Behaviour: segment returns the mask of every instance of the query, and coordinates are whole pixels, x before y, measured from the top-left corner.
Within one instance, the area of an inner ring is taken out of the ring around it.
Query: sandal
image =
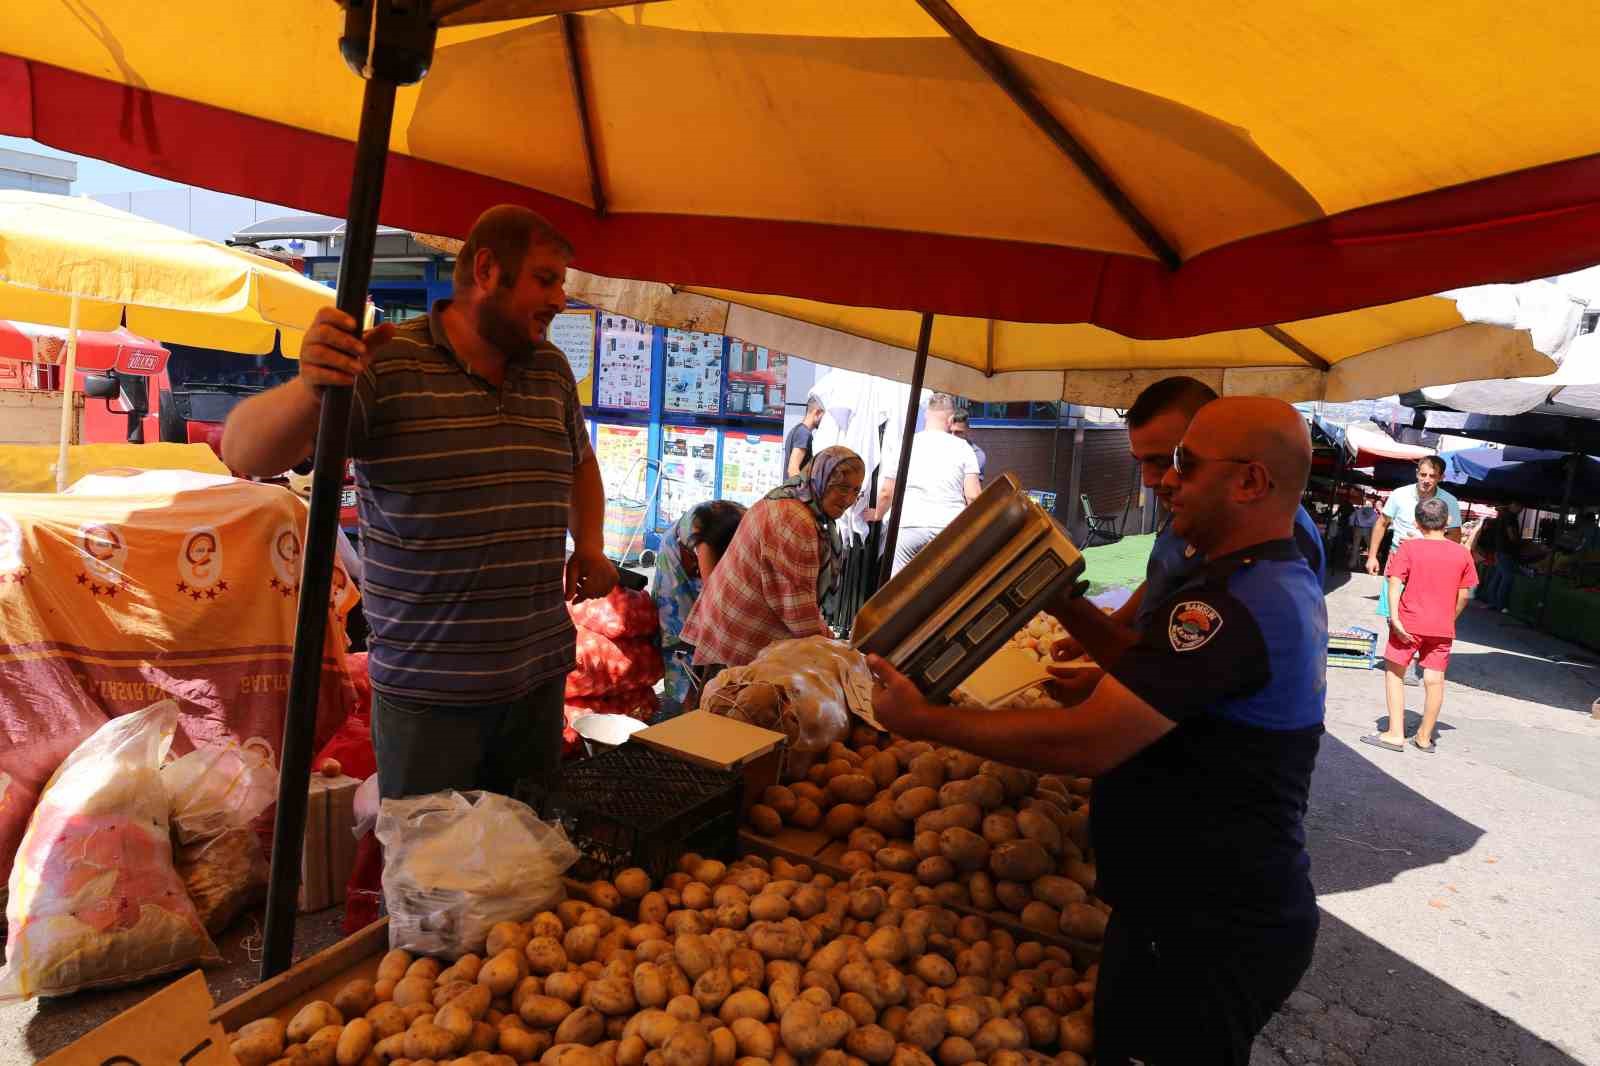
[[[1429,754],[1434,754],[1436,751],[1436,743],[1425,746],[1421,745],[1413,735],[1410,741],[1411,744],[1420,751]]]
[[[1360,742],[1391,751],[1398,752],[1404,752],[1404,744],[1386,740],[1379,734],[1373,734],[1360,736]]]

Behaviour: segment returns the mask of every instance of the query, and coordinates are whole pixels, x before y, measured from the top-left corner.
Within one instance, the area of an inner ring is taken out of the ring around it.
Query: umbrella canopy
[[[1471,382],[1423,388],[1423,395],[1432,402],[1459,411],[1478,414],[1504,416],[1528,414],[1600,419],[1600,333],[1589,333],[1570,341],[1558,368],[1551,374],[1535,376],[1513,376],[1508,380]]]
[[[1548,508],[1561,504],[1566,494],[1569,461],[1576,460],[1579,465],[1572,482],[1571,504],[1582,506],[1600,502],[1600,462],[1588,456],[1522,447],[1492,448],[1484,447],[1455,450],[1441,455],[1446,464],[1444,488],[1461,499],[1486,502],[1518,502]],[[1380,463],[1374,473],[1378,484],[1389,485],[1408,483],[1414,479],[1414,471],[1408,464]]]
[[[940,316],[933,322],[926,385],[983,402],[1059,399],[1082,404],[1127,407],[1145,386],[1178,372],[1204,380],[1220,393],[1274,395],[1289,401],[1342,401],[1404,392],[1429,383],[1508,377],[1517,366],[1545,373],[1556,366],[1527,329],[1467,321],[1452,298],[1428,297],[1265,328],[1229,331],[1182,339],[1139,341],[1087,324],[1038,324]],[[609,278],[569,269],[567,295],[604,309],[659,325],[721,333],[818,362],[904,381],[912,376],[920,316],[905,312]],[[422,237],[425,242],[454,253],[460,241]]]
[[[77,342],[76,368],[95,373],[114,369],[141,375],[155,374],[165,367],[171,352],[158,342],[144,338],[119,327],[111,331],[79,330]],[[0,359],[58,365],[63,362],[70,332],[64,328],[0,319]]]
[[[87,199],[17,191],[0,191],[0,317],[64,327],[72,326],[71,305],[77,297],[79,330],[112,331],[123,325],[133,332],[173,342],[249,354],[271,353],[280,337],[283,355],[297,357],[301,338],[318,308],[333,303],[333,291],[272,260],[221,245]]]
[[[1201,0],[1182,9],[1152,0],[1062,8],[994,0],[875,0],[849,5],[681,0],[496,23],[504,15],[595,4],[452,1],[428,78],[398,95],[382,214],[388,224],[460,237],[485,206],[519,201],[545,213],[575,241],[585,267],[604,274],[1000,322],[1091,322],[1127,337],[1159,339],[1299,321],[1472,284],[1551,275],[1593,263],[1600,247],[1600,126],[1591,121],[1600,65],[1573,63],[1570,27],[1589,16],[1589,4],[1562,0],[1532,19],[1514,5],[1478,0],[1439,11],[1370,0],[1309,8]],[[176,2],[101,0],[87,9],[53,0],[11,0],[0,17],[0,130],[175,179],[335,214],[344,208],[363,89],[334,48],[345,14],[330,0]],[[294,56],[292,63],[240,64],[241,55]]]

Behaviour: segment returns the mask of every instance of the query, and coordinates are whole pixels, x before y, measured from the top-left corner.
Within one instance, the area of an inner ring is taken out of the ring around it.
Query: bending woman
[[[747,509],[733,501],[717,500],[697,505],[684,513],[663,540],[655,572],[653,596],[658,612],[665,671],[665,683],[660,720],[675,716],[683,710],[690,691],[688,667],[693,648],[682,640],[683,626],[702,592],[704,578],[711,574],[727,550]]]
[[[781,640],[830,633],[819,606],[839,579],[844,550],[835,523],[860,497],[865,474],[864,462],[849,448],[834,446],[817,453],[806,468],[755,504],[740,525],[722,561],[708,579],[682,633],[682,640],[695,648],[693,664],[706,677],[723,667],[748,664],[767,646]]]

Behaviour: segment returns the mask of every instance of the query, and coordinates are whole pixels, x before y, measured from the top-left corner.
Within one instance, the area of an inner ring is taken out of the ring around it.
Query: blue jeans
[[[399,798],[449,790],[483,790],[510,796],[523,778],[548,783],[559,767],[562,743],[565,674],[541,683],[519,700],[496,704],[460,706],[399,700],[373,693],[373,738],[382,798]]]
[[[1488,589],[1485,599],[1494,609],[1503,610],[1509,608],[1509,599],[1514,587],[1517,568],[1515,560],[1508,553],[1499,553],[1496,557],[1496,563],[1486,582]]]

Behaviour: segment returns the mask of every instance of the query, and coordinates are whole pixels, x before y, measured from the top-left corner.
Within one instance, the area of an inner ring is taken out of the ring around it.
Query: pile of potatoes
[[[749,857],[732,866],[689,854],[658,891],[639,869],[590,886],[587,899],[571,899],[525,923],[501,923],[490,933],[486,959],[469,954],[450,964],[393,950],[382,959],[375,981],[352,980],[329,1002],[311,1002],[286,1024],[270,1018],[250,1023],[232,1037],[231,1051],[242,1066],[585,1066],[1044,1066],[1085,1066],[1092,1047],[1095,966],[1078,973],[1064,950],[1016,940],[981,917],[922,902],[912,887],[883,888],[867,870],[843,884],[801,865]]]
[[[848,848],[836,863],[851,873],[878,870],[883,885],[910,887],[917,901],[1015,916],[1026,928],[1089,942],[1102,941],[1110,908],[1092,895],[1096,873],[1089,856],[1089,779],[1041,775],[985,760],[956,749],[898,740],[878,748],[879,734],[862,727],[851,736],[855,748],[835,743],[800,781],[768,788],[747,819],[756,832],[774,836],[784,825],[822,831]]]

